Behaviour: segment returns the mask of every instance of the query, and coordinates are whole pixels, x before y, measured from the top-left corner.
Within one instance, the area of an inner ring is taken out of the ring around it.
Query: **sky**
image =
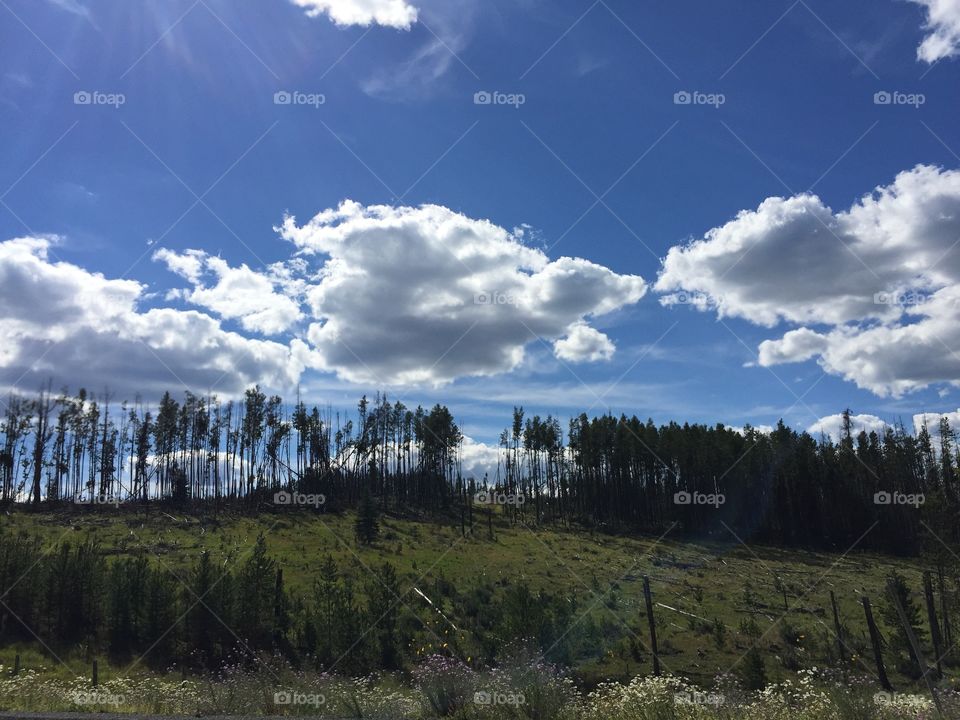
[[[960,124],[960,0],[789,0],[647,3],[601,0],[0,0],[0,386],[29,393],[46,382],[131,398],[187,389],[231,398],[252,384],[340,409],[380,390],[409,405],[449,405],[479,458],[494,444],[514,404],[541,415],[633,413],[645,418],[767,427],[781,419],[794,428],[836,433],[840,411],[849,406],[864,429],[960,411]]]

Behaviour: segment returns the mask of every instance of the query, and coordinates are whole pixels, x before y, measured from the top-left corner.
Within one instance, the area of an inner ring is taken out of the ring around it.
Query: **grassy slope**
[[[433,581],[440,573],[463,591],[477,578],[523,580],[536,589],[577,593],[581,615],[588,607],[599,627],[621,628],[625,622],[647,643],[641,576],[650,576],[654,600],[676,609],[655,608],[665,670],[707,683],[718,673],[729,669],[750,645],[750,639],[738,631],[742,620],[753,616],[762,634],[784,613],[784,599],[774,576],[785,579],[790,622],[806,636],[804,644],[825,643],[832,626],[828,592],[836,591],[843,619],[856,639],[865,642],[866,630],[859,598],[864,592],[879,604],[885,575],[895,567],[905,576],[912,590],[920,589],[920,575],[915,562],[854,552],[844,556],[740,545],[731,535],[729,543],[695,543],[645,537],[610,536],[555,528],[535,528],[495,521],[495,540],[489,539],[485,522],[477,525],[473,537],[461,538],[459,523],[420,522],[387,517],[382,520],[381,539],[371,548],[358,548],[353,540],[353,516],[295,511],[218,520],[152,511],[150,516],[107,508],[94,513],[36,514],[22,512],[0,515],[0,528],[39,534],[48,542],[96,539],[108,555],[124,555],[144,547],[181,578],[203,547],[221,556],[229,551],[242,558],[261,531],[266,535],[271,555],[281,562],[288,587],[295,593],[308,593],[323,556],[331,553],[342,570],[362,580],[367,568],[387,560],[395,566],[406,590],[414,583],[437,601]],[[638,664],[624,651],[585,662],[579,670],[588,679],[614,679],[650,671],[649,658]],[[721,649],[710,634],[691,629],[689,617],[678,610],[712,621],[717,617],[727,628],[727,640]],[[769,673],[775,679],[783,674],[775,657],[783,647],[775,627],[763,637]],[[824,664],[820,646],[800,653],[804,664]],[[423,615],[429,614],[418,595],[408,594],[403,601]],[[855,670],[865,673],[871,669],[868,656],[851,662]],[[0,650],[0,664],[11,665],[13,650]]]

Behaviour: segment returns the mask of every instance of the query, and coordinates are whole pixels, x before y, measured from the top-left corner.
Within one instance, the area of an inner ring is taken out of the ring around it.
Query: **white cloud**
[[[960,408],[956,412],[934,413],[929,413],[915,414],[913,417],[914,432],[918,434],[922,427],[926,427],[931,439],[931,444],[934,451],[938,453],[941,448],[941,438],[939,424],[942,417],[948,421],[950,428],[956,436],[960,436]],[[957,437],[951,438],[955,444]]]
[[[472,477],[481,482],[486,474],[488,482],[492,485],[496,482],[500,451],[498,447],[485,444],[465,435],[460,450],[460,457],[463,477],[468,478]]]
[[[402,0],[291,0],[298,6],[306,9],[307,15],[313,17],[325,14],[337,25],[346,26],[353,25],[368,26],[374,24],[408,30],[416,21],[418,16],[417,8]]]
[[[781,362],[796,362],[819,353],[819,362],[825,371],[837,375],[881,396],[900,396],[941,382],[960,387],[960,356],[952,348],[960,348],[960,325],[957,321],[960,304],[960,285],[938,291],[924,304],[909,310],[904,320],[910,323],[864,327],[842,327],[823,334],[812,333],[809,339],[810,347],[817,346],[817,352],[795,352],[794,332],[788,333],[781,340],[765,341],[760,348],[760,364],[771,365]]]
[[[785,333],[782,339],[763,341],[759,347],[759,362],[762,367],[791,362],[801,362],[816,356],[824,351],[828,344],[825,337],[805,327]]]
[[[200,278],[203,272],[206,253],[199,250],[189,249],[180,254],[166,248],[159,248],[152,256],[153,260],[162,262],[173,272],[195,284],[200,282]]]
[[[818,438],[822,435],[828,436],[834,442],[839,442],[842,437],[842,427],[843,423],[842,414],[836,414],[823,417],[806,429],[813,438]],[[889,423],[874,415],[868,414],[850,415],[851,425],[851,434],[855,439],[861,431],[868,433],[875,432],[882,437]]]
[[[960,383],[960,326],[957,322],[960,303],[960,232],[960,173],[921,165],[897,175],[893,183],[861,198],[850,209],[835,213],[813,195],[766,199],[755,211],[743,211],[733,220],[708,232],[704,239],[670,249],[655,288],[665,294],[661,304],[676,304],[677,295],[710,300],[688,303],[700,310],[715,310],[720,317],[739,317],[768,328],[784,321],[805,326],[760,344],[760,364],[767,366],[816,358],[824,368],[880,395],[899,395],[937,383]],[[811,325],[827,326],[816,331]]]
[[[960,173],[922,165],[898,175],[892,184],[863,197],[847,211],[835,213],[815,195],[804,194],[789,198],[769,197],[755,211],[743,210],[733,221],[708,231],[704,239],[670,249],[655,288],[667,294],[662,302],[668,305],[679,290],[695,299],[710,298],[700,309],[714,306],[721,317],[739,317],[770,327],[782,320],[798,323],[820,322],[834,324],[869,318],[895,320],[902,312],[896,304],[876,303],[876,294],[928,289],[960,280],[960,263],[942,261],[960,234]]]
[[[55,387],[84,385],[95,392],[104,388],[123,393],[153,393],[183,385],[201,392],[213,387],[223,394],[235,394],[256,383],[280,390],[294,385],[309,358],[303,343],[296,340],[289,345],[246,338],[223,329],[217,320],[199,312],[158,308],[141,311],[138,306],[145,300],[145,287],[136,281],[111,279],[66,262],[52,262],[48,254],[53,238],[19,238],[0,243],[0,384],[34,390],[49,379]]]
[[[918,59],[929,63],[933,63],[944,58],[955,57],[960,51],[960,0],[910,0],[926,8],[926,21],[923,27],[930,32],[924,38],[917,51]]]
[[[508,231],[488,221],[472,219],[440,206],[426,205],[419,207],[362,206],[348,200],[337,208],[325,210],[301,227],[289,216],[279,231],[305,254],[325,257],[318,282],[307,289],[305,298],[315,320],[307,335],[316,350],[318,365],[349,381],[386,384],[445,383],[460,377],[493,375],[515,369],[524,359],[524,347],[538,338],[554,341],[566,335],[573,324],[584,324],[578,335],[590,338],[588,319],[637,302],[646,293],[646,284],[640,276],[622,275],[587,260],[565,257],[552,261],[541,251],[527,247]]]
[[[236,268],[231,267],[219,257],[213,257],[200,250],[188,250],[181,255],[166,249],[159,249],[152,258],[162,262],[171,270],[191,282],[194,287],[190,290],[174,291],[173,296],[212,311],[223,319],[236,319],[245,330],[273,335],[287,331],[304,317],[298,300],[283,291],[297,290],[274,273],[257,273],[244,264]],[[203,274],[211,274],[215,282],[208,286],[203,283]]]
[[[567,336],[554,342],[554,349],[556,356],[562,360],[573,362],[592,362],[602,360],[609,360],[615,352],[615,345],[607,336],[582,322],[576,322],[569,328]]]
[[[288,217],[279,232],[295,246],[295,256],[258,271],[230,264],[201,250],[158,250],[153,257],[190,284],[187,288],[150,292],[138,281],[111,278],[50,257],[57,238],[32,237],[0,242],[0,385],[34,387],[50,379],[59,385],[153,393],[183,384],[200,392],[212,387],[231,395],[255,383],[280,391],[297,383],[306,368],[333,373],[343,380],[360,384],[440,386],[457,379],[506,373],[522,364],[528,344],[555,343],[557,356],[580,362],[608,359],[614,351],[613,341],[589,325],[594,319],[638,302],[647,290],[642,277],[621,274],[583,259],[564,257],[552,260],[501,227],[433,205],[418,207],[363,206],[349,201],[321,213],[301,227]],[[191,303],[196,311],[163,306],[163,298]],[[283,342],[248,337],[248,333],[278,335]],[[221,324],[228,320],[237,322],[237,332]]]
[[[749,426],[755,431],[761,434],[768,435],[774,431],[774,426],[763,424]],[[746,426],[745,426],[739,430],[740,434],[746,435]]]

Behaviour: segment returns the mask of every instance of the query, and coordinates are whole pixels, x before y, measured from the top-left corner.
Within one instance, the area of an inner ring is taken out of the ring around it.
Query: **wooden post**
[[[931,575],[929,571],[925,571],[923,575],[923,581],[925,597],[932,642],[934,651],[938,678],[942,678],[941,647],[941,639],[940,630],[935,607],[932,580]]]
[[[473,534],[474,526],[474,499],[476,492],[476,486],[473,480],[471,480],[469,488],[467,509],[468,513],[469,526],[471,531],[471,535]]]
[[[653,671],[655,676],[659,676],[661,672],[658,652],[653,606],[648,575],[643,576],[643,586],[651,643],[651,647],[653,658]]]
[[[19,653],[14,656],[15,658],[13,672],[13,676],[17,676],[21,668],[21,657]]]
[[[92,685],[95,689],[98,685],[98,664],[97,660],[93,660],[92,667]]]
[[[862,602],[868,627],[877,670],[878,680],[885,691],[892,692],[893,688],[888,679],[883,662],[879,634],[873,616],[870,602],[868,596],[862,596]]]
[[[942,563],[938,569],[938,588],[940,600],[943,636],[945,643],[948,648],[952,648],[953,642],[952,630],[950,620],[948,609],[948,603],[944,570]]]
[[[846,657],[841,623],[840,622],[838,608],[834,591],[830,590],[830,596],[832,607],[833,618],[837,640],[837,648],[839,657],[841,661],[845,661]]]
[[[943,717],[942,708],[938,696],[929,676],[929,669],[921,653],[920,647],[912,627],[911,627],[895,587],[892,580],[888,584],[888,593],[895,608],[898,616],[922,673],[937,710],[939,718]]]

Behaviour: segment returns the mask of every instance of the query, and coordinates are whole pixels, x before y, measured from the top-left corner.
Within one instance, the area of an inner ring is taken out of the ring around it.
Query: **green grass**
[[[825,665],[828,645],[833,642],[829,590],[835,590],[844,622],[851,633],[847,643],[867,651],[867,634],[859,597],[864,594],[881,604],[885,577],[895,568],[917,594],[922,586],[918,562],[853,551],[846,556],[744,545],[730,535],[729,542],[683,542],[671,538],[635,537],[510,523],[500,515],[494,523],[494,539],[490,540],[485,519],[477,524],[472,535],[462,538],[458,522],[428,522],[387,516],[381,519],[381,537],[372,547],[358,547],[353,538],[353,514],[322,514],[298,510],[248,516],[206,517],[151,509],[150,514],[109,508],[93,512],[35,513],[20,511],[0,515],[0,527],[8,532],[23,531],[42,536],[46,548],[58,542],[96,540],[108,556],[120,556],[146,550],[168,569],[183,578],[202,550],[242,558],[262,531],[292,593],[308,595],[323,558],[330,553],[342,570],[361,582],[371,568],[386,560],[394,565],[405,589],[416,585],[449,614],[453,611],[434,590],[440,574],[462,592],[481,579],[499,586],[522,580],[535,590],[578,595],[579,615],[587,611],[601,633],[621,636],[602,657],[584,659],[576,671],[584,680],[623,679],[650,672],[650,658],[643,652],[639,662],[628,652],[631,634],[648,643],[641,576],[649,575],[654,600],[655,614],[664,670],[704,684],[733,667],[755,640],[740,628],[751,617],[760,635],[772,681],[791,674],[782,658],[788,650],[775,623],[784,613],[784,597],[777,578],[781,578],[787,594],[786,620],[803,636],[797,656],[802,666]],[[869,650],[847,664],[860,674],[873,673]],[[403,601],[422,615],[430,612],[420,596],[410,592]],[[0,649],[0,662],[10,667],[16,648]],[[717,621],[725,628],[722,645],[708,627]],[[19,648],[26,663],[39,657],[35,648]]]

